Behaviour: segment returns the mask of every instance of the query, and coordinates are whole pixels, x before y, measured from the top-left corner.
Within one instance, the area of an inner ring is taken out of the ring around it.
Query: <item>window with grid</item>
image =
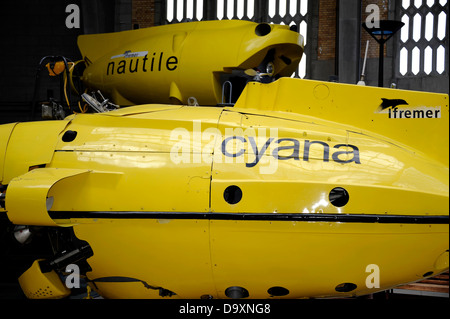
[[[398,73],[402,76],[439,75],[448,74],[448,68],[446,56],[448,56],[448,25],[448,0],[402,0],[399,10],[401,21],[405,23],[400,32],[399,56]]]
[[[308,0],[166,0],[166,23],[173,23],[207,20],[207,16],[217,20],[228,19],[235,19],[282,24],[291,26],[295,25],[302,36],[304,37],[305,51],[306,53],[306,44],[308,21]],[[293,76],[303,78],[306,76],[307,57],[304,52],[298,69]]]
[[[303,36],[305,48],[299,67],[292,77],[304,78],[306,75],[306,63],[307,57],[305,53],[306,52],[307,26],[308,0],[268,0],[268,21],[277,24],[285,24],[291,26],[295,25],[300,34]]]

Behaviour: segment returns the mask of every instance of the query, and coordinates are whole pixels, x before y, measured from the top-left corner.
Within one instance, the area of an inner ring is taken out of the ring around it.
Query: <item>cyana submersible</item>
[[[358,296],[384,290],[448,270],[449,228],[449,124],[448,95],[289,78],[296,69],[303,52],[303,36],[285,26],[241,21],[209,21],[184,23],[116,33],[79,36],[78,44],[84,61],[63,63],[61,74],[78,94],[78,105],[67,104],[75,113],[58,120],[0,125],[0,153],[1,213],[22,230],[48,233],[55,253],[52,258],[37,259],[18,280],[28,298],[61,298],[71,294],[59,274],[67,274],[69,265],[77,265],[90,287],[106,298],[302,298]],[[56,104],[57,115],[65,108]]]

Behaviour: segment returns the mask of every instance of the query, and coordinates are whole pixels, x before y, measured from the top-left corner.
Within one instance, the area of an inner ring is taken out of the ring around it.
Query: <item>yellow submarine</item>
[[[88,92],[100,91],[109,100],[97,101],[88,95],[83,96],[93,111],[83,109],[60,120],[5,124],[0,126],[0,212],[21,229],[58,234],[54,258],[37,259],[18,280],[27,298],[62,298],[71,294],[62,276],[69,275],[68,266],[76,264],[90,287],[106,298],[313,298],[355,296],[370,294],[441,273],[449,269],[449,95],[289,78],[297,67],[303,52],[303,37],[286,26],[242,21],[205,21],[162,26],[116,33],[79,36],[78,43],[85,67],[80,77]],[[66,68],[63,72],[66,79],[73,74]]]

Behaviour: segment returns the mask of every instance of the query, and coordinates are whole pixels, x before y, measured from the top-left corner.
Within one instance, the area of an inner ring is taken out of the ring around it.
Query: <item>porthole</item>
[[[62,137],[62,141],[65,142],[70,142],[74,140],[75,139],[77,135],[77,131],[67,130]]]
[[[272,296],[285,296],[289,294],[289,290],[283,287],[275,286],[270,288],[266,291]]]
[[[226,202],[230,204],[237,204],[242,198],[242,191],[238,186],[232,185],[226,188],[223,195]]]
[[[271,31],[271,26],[269,24],[265,23],[261,23],[257,25],[255,29],[255,34],[258,36],[264,36],[270,33]]]
[[[242,287],[236,286],[231,286],[233,287],[228,287],[225,291],[225,295],[229,298],[234,299],[238,299],[245,298],[249,297],[249,293],[248,290]]]
[[[352,291],[357,288],[357,285],[353,283],[341,283],[335,287],[335,290],[338,292],[348,292]]]
[[[346,205],[348,203],[349,199],[349,193],[344,188],[340,187],[335,187],[330,191],[329,196],[329,200],[333,206],[338,207],[342,207]]]

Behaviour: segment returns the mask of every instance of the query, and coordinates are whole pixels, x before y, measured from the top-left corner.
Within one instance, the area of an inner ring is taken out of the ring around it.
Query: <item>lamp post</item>
[[[379,87],[383,87],[383,80],[384,56],[384,44],[399,30],[403,27],[404,23],[400,21],[390,20],[380,20],[373,23],[374,26],[369,28],[366,23],[362,24],[363,28],[378,42],[379,46],[379,61],[378,84]]]

